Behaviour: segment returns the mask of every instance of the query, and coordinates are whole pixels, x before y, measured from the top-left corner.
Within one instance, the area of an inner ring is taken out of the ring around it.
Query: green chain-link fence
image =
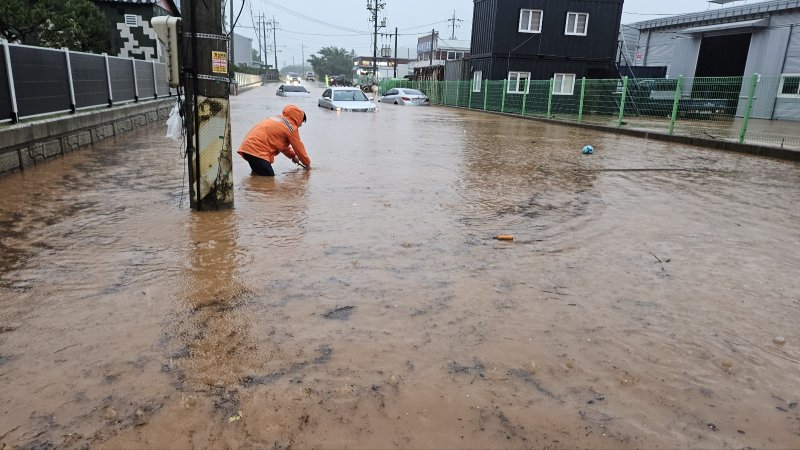
[[[567,80],[521,81],[519,87],[510,88],[508,81],[425,81],[385,80],[380,87],[381,93],[393,88],[412,88],[424,92],[434,104],[611,127],[644,130],[712,139],[800,149],[800,95],[786,78],[754,76],[744,77],[655,79],[628,78],[605,80],[585,79]]]

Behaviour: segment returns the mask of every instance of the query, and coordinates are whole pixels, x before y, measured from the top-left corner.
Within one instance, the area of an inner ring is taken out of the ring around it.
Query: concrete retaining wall
[[[107,109],[98,110],[49,119],[0,127],[0,176],[23,170],[45,162],[50,159],[101,141],[157,122],[164,123],[176,101],[174,97],[168,99],[139,103]]]

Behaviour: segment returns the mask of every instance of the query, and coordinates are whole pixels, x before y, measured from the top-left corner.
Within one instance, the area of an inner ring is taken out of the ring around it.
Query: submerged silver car
[[[324,91],[318,102],[318,106],[328,109],[340,111],[377,112],[377,107],[360,89],[352,87],[331,87]]]
[[[276,93],[277,96],[290,97],[309,97],[310,93],[304,86],[288,85],[280,85]]]
[[[429,99],[425,94],[418,90],[407,88],[394,88],[386,92],[379,100],[380,102],[387,103],[391,103],[399,105],[410,105],[425,106],[430,104]]]

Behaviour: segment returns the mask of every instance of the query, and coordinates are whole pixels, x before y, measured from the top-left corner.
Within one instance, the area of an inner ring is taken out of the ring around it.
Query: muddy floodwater
[[[274,179],[251,177],[245,161],[235,158],[235,209],[200,213],[190,211],[180,145],[164,138],[161,126],[139,130],[0,181],[0,448],[522,448],[799,448],[800,440],[800,170],[799,164],[441,107],[417,108],[383,105],[376,115],[319,110],[314,96],[293,101],[307,110],[308,123],[300,129],[314,164],[308,173],[279,158]],[[259,118],[278,113],[286,103],[270,85],[245,92],[232,100],[234,145]],[[586,143],[594,145],[594,155],[580,154]],[[513,235],[513,242],[492,239],[499,234]]]

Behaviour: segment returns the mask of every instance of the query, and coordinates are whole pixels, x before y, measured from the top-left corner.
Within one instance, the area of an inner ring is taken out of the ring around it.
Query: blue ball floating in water
[[[591,145],[587,145],[583,147],[582,152],[584,154],[593,154],[593,148]]]

